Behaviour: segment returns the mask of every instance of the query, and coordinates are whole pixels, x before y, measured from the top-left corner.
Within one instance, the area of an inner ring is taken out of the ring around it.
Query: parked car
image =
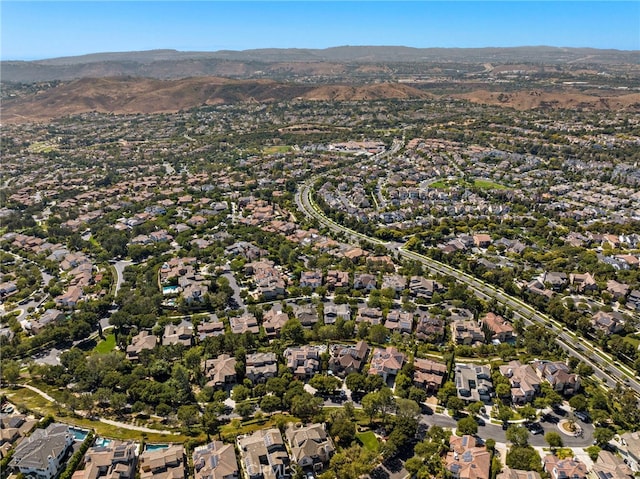
[[[535,423],[526,423],[525,425],[528,430],[534,435],[543,434],[544,430],[542,426],[537,422],[533,422]]]
[[[589,414],[585,411],[575,411],[574,414],[576,417],[586,423],[592,422]]]

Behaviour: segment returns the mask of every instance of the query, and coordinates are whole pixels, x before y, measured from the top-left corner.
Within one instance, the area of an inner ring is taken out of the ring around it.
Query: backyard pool
[[[180,287],[176,285],[171,285],[173,286],[166,286],[162,288],[162,291],[163,295],[167,295],[177,293],[180,288]]]
[[[104,438],[100,438],[100,437],[95,440],[95,446],[98,447],[106,447],[110,445],[111,444],[111,440]]]
[[[145,448],[146,451],[154,451],[166,449],[170,446],[167,444],[147,444]]]
[[[75,440],[75,441],[82,442],[86,438],[88,434],[88,430],[81,429],[73,427],[69,427],[69,432],[74,436]]]

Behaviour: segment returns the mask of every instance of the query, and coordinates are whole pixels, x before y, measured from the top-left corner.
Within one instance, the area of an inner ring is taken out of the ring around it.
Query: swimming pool
[[[173,285],[175,286],[166,286],[162,288],[162,291],[163,295],[166,295],[175,293],[179,291],[180,288],[181,287]]]
[[[106,447],[110,445],[112,441],[108,439],[99,437],[95,440],[95,446],[98,447]]]
[[[69,427],[69,431],[74,437],[75,441],[81,442],[84,441],[87,436],[89,431],[87,430],[81,429],[74,427]]]
[[[167,444],[148,444],[145,446],[145,450],[148,451],[153,451],[166,449],[170,446]]]

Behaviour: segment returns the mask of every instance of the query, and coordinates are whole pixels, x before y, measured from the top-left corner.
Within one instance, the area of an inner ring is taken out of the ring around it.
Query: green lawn
[[[378,452],[379,444],[378,439],[372,431],[365,432],[356,434],[356,438],[361,442],[364,448],[374,452]]]
[[[430,184],[429,186],[432,188],[441,189],[445,189],[450,187],[459,186],[472,186],[476,188],[483,189],[509,189],[505,186],[488,180],[482,179],[473,179],[473,186],[469,183],[462,179],[446,180],[443,179]]]
[[[487,180],[474,179],[474,186],[481,189],[508,189],[506,186]]]
[[[281,146],[273,146],[265,147],[263,150],[264,153],[267,154],[286,153],[292,150],[292,146],[283,145]]]
[[[93,420],[71,415],[62,408],[56,406],[48,401],[38,394],[30,390],[22,388],[3,390],[9,400],[19,408],[24,408],[43,416],[52,415],[58,421],[68,424],[90,429],[94,429],[99,436],[122,440],[140,440],[144,435],[146,442],[174,442],[179,443],[194,438],[180,434],[145,433],[135,430],[127,429]],[[203,439],[205,435],[201,434],[199,438]]]
[[[111,351],[115,348],[116,342],[114,334],[107,334],[106,339],[97,344],[93,351],[103,354]]]

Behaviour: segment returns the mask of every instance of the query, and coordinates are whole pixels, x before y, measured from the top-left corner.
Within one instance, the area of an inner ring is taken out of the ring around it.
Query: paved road
[[[116,282],[114,290],[114,297],[116,297],[121,286],[124,280],[123,273],[124,269],[130,265],[134,263],[129,260],[120,260],[113,264],[116,274]]]
[[[311,180],[300,186],[295,196],[296,203],[299,209],[308,216],[316,219],[331,230],[342,233],[358,241],[367,241],[385,246],[389,251],[402,257],[417,261],[433,273],[450,276],[467,286],[482,298],[491,298],[495,299],[524,318],[526,322],[544,325],[557,334],[557,343],[568,352],[593,368],[595,376],[612,386],[614,382],[623,383],[637,393],[640,393],[640,383],[629,368],[616,361],[610,356],[587,341],[568,331],[555,321],[532,308],[531,306],[495,287],[450,266],[406,249],[397,243],[382,241],[376,238],[372,238],[344,227],[328,218],[318,210],[311,198]]]
[[[234,276],[230,269],[230,265],[227,263],[225,266],[226,271],[221,275],[228,280],[229,284],[233,291],[233,299],[234,299],[238,309],[240,308],[244,308],[244,303],[242,298],[240,294],[241,289],[240,289]]]

